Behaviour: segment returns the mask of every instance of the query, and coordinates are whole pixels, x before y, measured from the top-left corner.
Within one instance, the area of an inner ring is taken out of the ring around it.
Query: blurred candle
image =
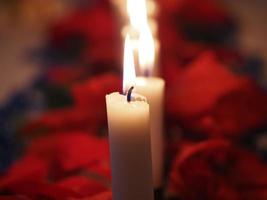
[[[147,16],[146,1],[144,0],[127,0],[127,9],[131,25],[132,25],[135,30],[139,31],[143,29],[143,27],[147,25]]]
[[[153,177],[153,182],[154,188],[159,188],[162,186],[163,170],[164,163],[163,150],[164,141],[163,132],[163,107],[165,83],[163,79],[156,77],[151,77],[152,71],[154,66],[155,54],[155,47],[153,37],[148,27],[142,30],[140,35],[138,51],[139,55],[139,65],[141,69],[143,76],[136,79],[136,91],[147,98],[147,100],[150,106],[150,123],[151,139],[152,155]]]
[[[149,45],[153,48],[153,51],[148,51],[153,53],[154,54],[153,63],[154,63],[152,74],[157,74],[157,67],[155,67],[155,64],[157,60],[158,55],[159,45],[157,38],[157,24],[154,18],[156,13],[157,8],[156,3],[152,0],[127,0],[126,3],[126,9],[128,14],[129,24],[125,25],[122,30],[122,33],[123,37],[127,34],[129,34],[131,41],[132,46],[134,53],[134,59],[136,68],[138,75],[140,68],[139,63],[140,57],[139,59],[140,54],[138,52],[138,44],[140,39],[141,41],[144,34],[145,33],[146,38],[150,39],[149,42],[151,44],[151,42],[155,44]],[[150,35],[147,35],[146,33],[152,34],[151,35],[151,38],[148,38]],[[147,29],[149,29],[149,31],[143,31]],[[143,60],[145,59],[140,59]]]
[[[130,102],[126,95],[122,95],[116,92],[106,96],[106,100],[109,134],[109,140],[111,156],[112,178],[112,200],[153,200],[153,187],[152,172],[151,149],[150,142],[149,119],[149,106],[145,98],[140,95],[133,95]],[[132,50],[129,43],[129,37],[127,36],[125,41],[124,60],[123,87],[125,93],[130,87],[134,86],[135,78]],[[132,95],[128,94],[128,98]]]

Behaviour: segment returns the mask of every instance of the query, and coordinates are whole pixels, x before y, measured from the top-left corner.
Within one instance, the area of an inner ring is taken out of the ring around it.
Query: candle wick
[[[134,88],[133,86],[128,90],[127,95],[127,102],[130,102],[131,100],[131,95]]]

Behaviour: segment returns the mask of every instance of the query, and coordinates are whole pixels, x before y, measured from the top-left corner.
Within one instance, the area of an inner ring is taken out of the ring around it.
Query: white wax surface
[[[164,146],[163,148],[164,143],[163,130],[163,109],[164,93],[165,83],[163,79],[154,77],[137,77],[136,81],[135,90],[138,93],[146,97],[150,107],[150,119],[151,141],[152,152],[153,174],[153,183],[155,188],[158,188],[162,186],[163,170],[164,163],[163,152]]]
[[[138,100],[134,100],[127,103],[126,96],[118,93],[113,93],[106,96],[106,100],[109,132],[109,140],[111,156],[112,176],[112,190],[113,200],[153,200],[153,187],[152,172],[151,149],[150,143],[149,120],[149,106],[146,101]]]

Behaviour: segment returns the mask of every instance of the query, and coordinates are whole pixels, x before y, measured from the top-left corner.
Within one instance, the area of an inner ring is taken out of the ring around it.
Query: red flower
[[[111,200],[112,199],[112,195],[111,192],[107,192],[100,194],[88,199],[89,200]]]
[[[84,167],[84,170],[89,173],[92,174],[93,174],[104,179],[108,182],[112,181],[111,180],[111,173],[110,162],[109,158],[106,157],[104,158],[98,162],[89,165]]]
[[[240,200],[246,200],[255,199],[262,200],[266,198],[267,180],[267,166],[262,163],[258,157],[251,153],[239,148],[233,147],[231,144],[224,140],[212,140],[189,146],[185,146],[177,156],[171,170],[169,186],[169,193],[175,196],[179,196],[183,199],[191,200],[199,199],[212,200],[216,199],[221,200],[235,199]]]
[[[83,134],[70,134],[62,137],[57,147],[58,149],[58,159],[59,163],[64,171],[69,171],[81,168],[87,166],[85,165],[106,161],[109,159],[109,150],[108,143],[106,138],[100,139],[90,136]]]
[[[74,101],[74,107],[54,110],[48,111],[44,113],[40,118],[35,119],[31,121],[23,127],[22,132],[26,134],[33,133],[40,131],[49,131],[47,132],[56,131],[61,131],[61,132],[73,130],[90,130],[97,134],[102,125],[106,122],[106,114],[105,95],[116,91],[120,91],[121,85],[122,87],[121,81],[116,75],[110,74],[105,74],[92,78],[85,82],[76,84],[72,86],[71,90],[73,95]]]
[[[114,39],[114,35],[116,35],[116,28],[113,17],[109,2],[105,1],[99,1],[95,6],[82,9],[75,10],[71,13],[65,17],[57,21],[52,27],[50,31],[50,37],[53,44],[57,44],[64,45],[64,39],[70,35],[75,34],[85,35],[89,42],[101,41],[103,40],[108,41]]]
[[[17,187],[17,183],[25,184],[24,183],[24,182],[33,181],[41,181],[46,179],[48,175],[49,171],[49,165],[50,165],[49,161],[43,159],[35,155],[26,155],[26,156],[16,161],[8,170],[3,177],[0,178],[0,189],[13,189]]]
[[[46,75],[46,81],[47,81],[52,85],[58,85],[67,86],[71,84],[80,79],[85,78],[89,71],[89,68],[85,67],[69,66],[55,66],[50,68],[49,68]]]
[[[226,67],[216,60],[212,54],[207,53],[200,55],[202,56],[184,69],[176,79],[167,91],[167,111],[174,121],[179,121],[184,128],[195,134],[207,137],[217,137],[239,138],[250,131],[266,126],[267,116],[266,104],[267,102],[267,93],[261,89],[251,80],[247,77],[239,77],[230,72]]]
[[[36,119],[34,119],[29,122],[23,127],[21,131],[25,134],[29,134],[41,132],[61,132],[75,130],[79,129],[80,130],[89,130],[96,135],[101,125],[106,119],[105,113],[101,112],[96,112],[93,107],[92,109],[86,108],[81,108],[73,107],[75,108],[70,108],[58,109],[51,111],[44,112],[42,116]]]
[[[221,132],[224,136],[233,137],[239,136],[250,131],[252,132],[257,129],[263,127],[267,124],[267,106],[266,108],[267,100],[267,93],[258,87],[254,83],[248,82],[244,87],[237,91],[235,91],[226,95],[220,99],[214,108],[213,114],[212,116],[213,120],[216,124],[213,125],[216,127],[212,128],[217,132]]]
[[[202,43],[192,42],[186,39],[185,35],[182,33],[180,29],[176,28],[174,28],[174,24],[172,24],[172,20],[164,18],[162,20],[160,17],[159,22],[159,37],[161,44],[160,48],[161,50],[161,64],[164,69],[166,62],[167,64],[170,59],[175,60],[173,59],[179,60],[178,65],[181,64],[186,64],[197,56],[209,47],[207,44]]]
[[[82,198],[73,198],[70,200],[112,200],[112,195],[111,191],[106,191],[108,192],[103,192],[94,196],[90,197]]]
[[[93,78],[86,81],[82,83],[75,84],[71,89],[74,97],[74,101],[76,106],[84,109],[88,108],[93,110],[93,109],[97,112],[105,112],[105,95],[106,95],[112,92],[121,91],[122,84],[121,80],[118,76],[111,74],[105,74]]]
[[[30,200],[30,198],[24,197],[26,196],[18,195],[1,195],[0,198],[0,200]]]
[[[216,97],[219,99],[216,100],[214,105],[211,105],[210,109],[205,112],[196,114],[190,117],[182,116],[181,115],[180,120],[185,128],[196,134],[208,137],[221,137],[235,139],[239,139],[244,136],[248,134],[252,134],[257,129],[265,127],[267,123],[267,109],[266,111],[267,94],[264,90],[260,89],[256,84],[251,81],[247,80],[248,81],[243,81],[242,85],[234,90],[230,91],[223,95]]]
[[[100,59],[106,58],[104,59],[110,61],[109,59],[111,56],[111,61],[117,61],[120,57],[118,53],[113,49],[118,49],[118,44],[120,44],[120,37],[118,25],[115,20],[112,11],[111,6],[109,1],[99,1],[93,5],[95,6],[87,7],[82,9],[78,9],[71,13],[66,17],[62,18],[53,25],[50,31],[50,36],[51,44],[58,49],[63,51],[69,47],[66,45],[68,40],[71,40],[73,36],[84,40],[82,48],[82,59],[86,58],[85,59],[91,63],[104,62]],[[101,51],[109,49],[108,53],[100,54],[99,50]]]
[[[161,7],[162,13],[164,14],[168,13],[170,17],[171,16],[175,15],[180,22],[181,23],[185,23],[193,25],[200,27],[204,27],[208,28],[210,26],[221,26],[226,24],[230,21],[229,17],[230,15],[222,5],[220,5],[218,1],[212,0],[179,0],[181,1],[171,0],[166,1],[164,0],[160,0],[159,3]]]
[[[79,198],[92,196],[105,191],[109,189],[110,181],[109,152],[108,143],[106,138],[101,139],[89,135],[84,132],[72,132],[70,133],[57,133],[33,140],[25,152],[25,154],[20,160],[16,161],[8,171],[5,176],[1,177],[0,182],[0,191],[8,191],[15,195],[23,195],[32,198],[46,197],[54,199]]]
[[[83,197],[79,194],[70,189],[67,189],[57,185],[39,181],[31,181],[27,182],[18,182],[15,188],[14,186],[10,191],[16,194],[24,195],[30,198],[36,199],[40,199],[45,198],[58,200],[71,198],[79,198]]]
[[[69,177],[57,183],[57,185],[58,185],[64,188],[72,190],[76,192],[84,197],[93,196],[100,193],[104,192],[108,190],[108,187],[104,184],[106,183],[101,182],[101,180],[97,180],[89,179],[85,177],[79,176],[75,176],[73,177]]]
[[[220,97],[240,87],[244,81],[242,78],[236,76],[232,73],[223,65],[218,61],[212,53],[207,52],[200,55],[198,59],[197,59],[184,69],[183,73],[179,76],[177,76],[177,80],[175,85],[168,91],[167,95],[167,110],[169,113],[178,117],[189,117],[196,116],[200,114],[208,111],[212,109],[212,108]]]
[[[101,139],[93,136],[88,135],[86,132],[77,131],[75,132],[53,134],[48,136],[42,137],[33,141],[31,145],[27,148],[26,152],[27,154],[42,158],[42,159],[55,160],[61,172],[66,172],[75,170],[87,167],[91,165],[95,167],[96,164],[109,161],[109,153],[108,142],[106,138]]]
[[[84,62],[94,66],[94,69],[91,70],[94,70],[111,71],[111,70],[115,71],[117,67],[117,71],[121,70],[120,69],[122,57],[122,52],[121,45],[122,47],[121,41],[115,40],[117,41],[100,41],[94,44],[94,46],[90,46],[86,48],[82,54],[82,58],[80,59],[84,60]],[[102,64],[102,66],[95,66],[97,64]]]

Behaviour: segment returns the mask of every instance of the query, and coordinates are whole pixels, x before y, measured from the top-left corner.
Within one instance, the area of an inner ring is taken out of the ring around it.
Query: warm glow
[[[123,92],[126,93],[130,87],[135,85],[135,78],[136,78],[134,62],[133,50],[132,48],[131,41],[128,34],[126,36],[124,50],[124,58],[123,69]]]
[[[138,47],[139,60],[140,70],[141,70],[143,75],[151,75],[155,60],[155,45],[154,41],[150,28],[147,26],[141,30],[140,35]]]
[[[137,37],[139,39],[133,39],[135,38],[132,34],[134,32],[129,31],[129,29],[127,29],[127,33],[131,33],[131,41],[132,47],[134,50],[138,49],[138,57],[140,69],[143,75],[151,75],[153,68],[155,60],[155,44],[150,26],[149,25],[148,21],[146,0],[127,0],[127,10],[130,20],[131,26],[136,30],[138,34]]]
[[[146,1],[144,0],[127,0],[127,10],[130,20],[131,24],[135,29],[139,31],[143,29],[143,27],[147,25],[147,12]]]

